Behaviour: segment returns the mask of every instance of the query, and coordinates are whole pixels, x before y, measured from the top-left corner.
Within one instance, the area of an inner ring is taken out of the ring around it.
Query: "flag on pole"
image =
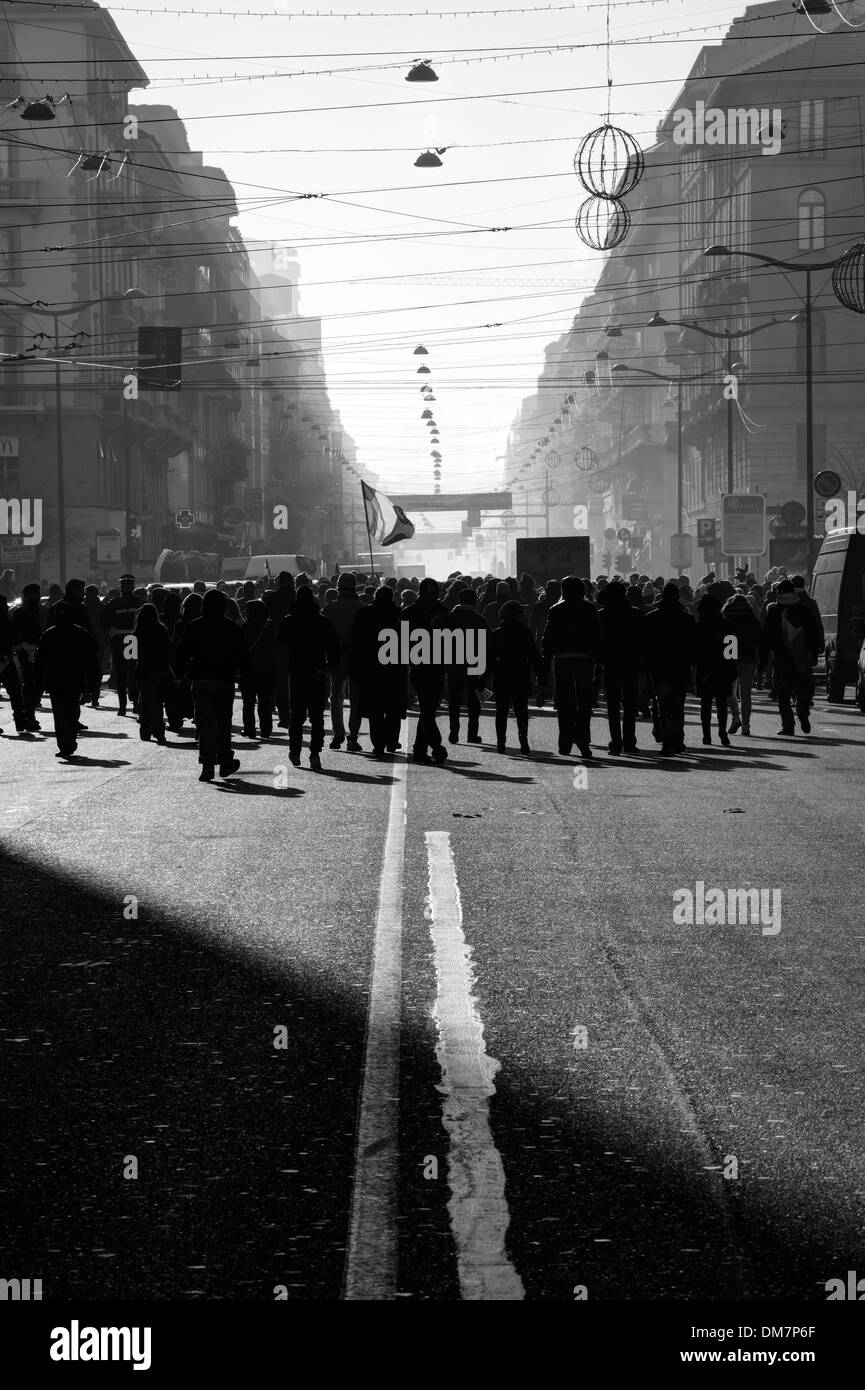
[[[386,546],[412,538],[416,529],[401,507],[391,502],[389,498],[362,481],[361,485],[368,529],[371,537],[378,545]]]

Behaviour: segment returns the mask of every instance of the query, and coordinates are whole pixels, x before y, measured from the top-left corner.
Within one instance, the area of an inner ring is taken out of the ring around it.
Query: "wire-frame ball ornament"
[[[574,461],[579,470],[585,472],[592,472],[597,468],[598,462],[598,457],[594,450],[586,445],[578,450],[574,456]]]
[[[607,122],[584,137],[574,158],[574,170],[588,193],[607,199],[621,198],[636,187],[645,172],[645,159],[640,145],[630,133]]]
[[[611,481],[608,475],[604,474],[598,474],[589,480],[589,487],[596,493],[600,494],[605,492],[611,487]]]
[[[850,247],[839,259],[832,271],[832,285],[835,296],[845,308],[861,314],[865,313],[865,241]]]
[[[627,236],[631,223],[630,215],[625,205],[616,198],[592,195],[578,207],[574,228],[585,245],[596,251],[608,251],[619,245]]]

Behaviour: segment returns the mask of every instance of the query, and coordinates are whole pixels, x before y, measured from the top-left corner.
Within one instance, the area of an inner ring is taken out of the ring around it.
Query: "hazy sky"
[[[538,4],[522,13],[494,13],[490,0],[480,0],[474,16],[439,18],[411,13],[407,0],[355,0],[365,11],[386,10],[388,18],[301,18],[299,9],[352,9],[344,0],[293,0],[292,18],[206,17],[207,0],[188,0],[197,12],[176,16],[137,12],[120,0],[109,8],[152,81],[145,100],[175,104],[186,121],[191,145],[225,168],[237,188],[242,233],[298,247],[301,260],[301,311],[322,317],[330,396],[357,442],[361,460],[394,490],[432,489],[432,467],[419,387],[431,380],[442,441],[444,490],[498,483],[510,422],[542,366],[544,345],[566,328],[582,297],[593,286],[602,261],[581,247],[572,223],[582,193],[571,164],[579,142],[606,114],[605,3]],[[717,41],[744,5],[693,0],[614,0],[609,9],[614,117],[647,145],[703,42]],[[404,82],[413,60],[428,58],[440,76],[435,85]],[[435,146],[447,146],[442,169],[415,169],[416,155]],[[289,201],[299,192],[325,193],[323,200]],[[426,360],[411,355],[420,341],[431,350]],[[429,379],[415,374],[422,359],[433,368]],[[475,8],[471,0],[447,0],[459,10]]]

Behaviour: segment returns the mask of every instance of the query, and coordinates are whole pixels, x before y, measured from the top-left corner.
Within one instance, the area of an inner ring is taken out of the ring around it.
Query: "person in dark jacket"
[[[449,712],[449,742],[454,745],[459,741],[461,705],[465,697],[468,718],[467,743],[480,743],[479,724],[481,709],[479,693],[484,687],[486,670],[470,674],[467,664],[446,666]],[[490,633],[481,614],[477,612],[477,597],[473,589],[462,587],[459,593],[459,601],[451,610],[447,625],[450,631],[474,632],[475,650],[479,652],[488,645]]]
[[[291,716],[289,736],[289,759],[294,766],[300,765],[304,724],[308,716],[310,724],[310,767],[316,771],[321,769],[320,753],[324,742],[324,711],[327,698],[329,673],[336,668],[340,659],[340,645],[333,624],[320,613],[318,603],[309,586],[298,587],[291,614],[283,619],[277,630],[277,641],[283,645],[287,654]]]
[[[525,621],[525,609],[518,600],[512,600],[502,605],[500,625],[492,633],[490,648],[490,663],[496,710],[495,719],[498,753],[506,752],[508,714],[512,704],[515,712],[520,751],[527,756],[531,751],[528,741],[528,706],[532,670],[542,683],[546,680],[547,674],[543,659]]]
[[[783,727],[778,734],[789,736],[796,732],[792,704],[795,698],[797,716],[803,733],[810,733],[811,727],[809,715],[813,692],[812,669],[819,653],[820,639],[818,627],[809,608],[801,602],[791,581],[785,578],[777,585],[777,601],[768,605],[760,639],[759,655],[762,663],[772,657],[774,686]]]
[[[207,592],[202,601],[202,616],[191,623],[182,636],[174,660],[175,673],[182,679],[189,670],[199,742],[200,781],[212,782],[217,761],[221,777],[228,777],[238,770],[240,764],[234,757],[231,741],[231,728],[236,678],[246,679],[250,673],[247,647],[240,628],[225,616],[226,600],[224,593],[214,589]]]
[[[53,713],[59,758],[70,758],[76,753],[82,691],[92,688],[96,664],[95,648],[89,633],[76,624],[72,607],[62,602],[54,606],[52,626],[45,630],[36,652],[35,675],[39,687],[48,691]]]
[[[245,602],[245,622],[242,629],[249,653],[250,675],[241,685],[243,701],[243,732],[246,737],[256,739],[256,705],[261,739],[266,740],[273,736],[273,694],[276,681],[276,632],[264,601],[246,596]]]
[[[345,572],[338,577],[336,598],[328,600],[322,613],[333,626],[340,645],[340,661],[330,676],[330,704],[332,728],[331,749],[339,749],[346,740],[344,712],[344,701],[347,692],[349,699],[349,716],[347,750],[351,752],[363,751],[358,736],[362,720],[360,709],[360,691],[356,680],[349,672],[350,647],[354,621],[364,606],[357,592],[356,580],[353,574]]]
[[[752,708],[752,693],[757,669],[761,627],[752,605],[744,593],[737,593],[725,603],[722,610],[725,637],[735,637],[736,655],[733,662],[736,674],[736,685],[727,701],[733,718],[729,731],[733,735],[741,728],[742,736],[750,736],[750,723]]]
[[[701,705],[701,720],[704,745],[711,745],[711,723],[713,703],[716,707],[720,743],[724,746],[731,746],[727,730],[728,700],[735,678],[735,664],[726,654],[727,640],[719,597],[707,592],[697,604],[696,645],[696,662],[698,689]]]
[[[595,607],[584,598],[585,588],[582,580],[575,576],[567,576],[562,581],[562,599],[550,611],[542,642],[543,662],[553,668],[557,701],[558,733],[558,750],[567,757],[575,741],[583,758],[591,758],[591,730],[592,686],[595,663],[602,659],[603,643],[598,613]]]
[[[642,611],[631,605],[625,585],[615,581],[605,586],[598,599],[604,648],[604,675],[608,723],[610,732],[609,752],[614,755],[637,752],[636,723],[638,703],[638,678],[642,660],[644,617]]]
[[[137,710],[138,694],[134,665],[125,654],[130,648],[123,640],[134,632],[135,617],[140,604],[135,595],[135,582],[133,574],[123,574],[120,579],[120,596],[109,600],[104,604],[102,614],[109,642],[113,670],[118,699],[118,716],[126,716],[127,698],[132,702],[133,711]]]
[[[96,646],[97,670],[97,681],[90,694],[90,706],[98,709],[103,676],[105,672],[108,655],[108,640],[103,617],[103,605],[96,584],[85,586],[83,599]]]
[[[158,744],[165,745],[165,699],[169,684],[173,681],[171,640],[154,604],[147,602],[137,610],[134,630],[136,670],[139,690],[139,735],[142,741],[149,741],[152,736]]]
[[[696,626],[694,618],[682,608],[677,584],[670,582],[663,587],[659,604],[645,616],[645,663],[658,699],[662,756],[670,756],[685,751],[684,732],[685,703],[692,668],[696,659]]]
[[[37,712],[41,699],[41,691],[35,678],[35,656],[43,630],[43,624],[39,584],[29,582],[21,589],[21,600],[11,615],[13,651],[21,677],[21,690],[27,731],[38,732],[41,727],[37,718]]]
[[[15,727],[18,732],[29,732],[30,728],[24,704],[20,675],[14,656],[15,637],[8,609],[8,601],[5,595],[0,594],[0,687],[5,687],[11,703]]]
[[[290,614],[295,600],[295,579],[289,571],[280,571],[276,588],[265,591],[262,597],[276,633],[284,618]],[[282,643],[275,646],[276,677],[275,692],[277,711],[278,727],[290,729],[290,708],[288,654]]]
[[[431,759],[440,764],[447,760],[447,754],[436,721],[436,714],[444,684],[444,667],[440,665],[418,665],[411,666],[411,682],[417,697],[419,711],[412,754],[414,762],[428,763]],[[409,640],[413,641],[415,633],[423,629],[432,634],[435,629],[447,627],[450,615],[438,597],[438,582],[429,576],[423,579],[419,586],[417,602],[408,610]]]
[[[392,588],[383,586],[377,590],[371,606],[361,608],[353,622],[348,663],[349,676],[358,684],[360,715],[368,718],[373,751],[377,757],[396,752],[400,745],[400,726],[407,713],[408,666],[397,663],[384,663],[381,659],[381,633],[390,630],[399,633],[400,615]]]
[[[173,660],[172,665],[175,671],[175,681],[168,686],[166,698],[166,715],[169,728],[172,732],[182,733],[184,718],[194,719],[194,704],[192,695],[191,680],[188,674],[182,679],[177,675],[176,664]],[[202,602],[202,595],[194,591],[189,593],[183,598],[179,616],[172,635],[172,649],[174,658],[188,627],[201,616]]]

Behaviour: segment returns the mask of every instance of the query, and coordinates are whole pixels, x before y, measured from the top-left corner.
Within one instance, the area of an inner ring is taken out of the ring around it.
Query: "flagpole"
[[[368,537],[371,567],[371,572],[373,583],[375,583],[375,574],[371,534],[369,524],[369,517],[365,497],[363,491],[363,485],[361,482],[362,506],[363,504],[364,515]]]

